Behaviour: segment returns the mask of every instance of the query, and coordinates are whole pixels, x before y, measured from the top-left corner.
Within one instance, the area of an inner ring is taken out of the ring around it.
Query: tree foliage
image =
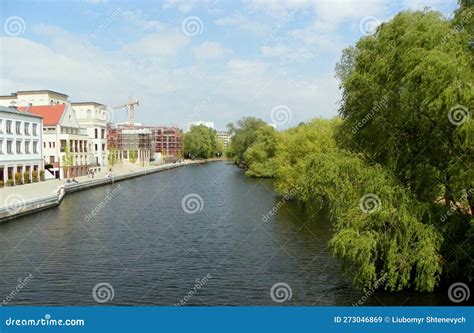
[[[197,158],[209,158],[214,157],[223,153],[222,143],[217,139],[216,131],[203,125],[198,126],[193,126],[190,131],[184,134],[184,152],[186,157]]]
[[[356,285],[369,288],[383,277],[386,289],[393,291],[408,289],[431,292],[442,279],[448,281],[472,281],[474,274],[474,245],[472,241],[474,234],[474,125],[472,119],[472,103],[474,99],[474,54],[471,46],[474,18],[472,2],[463,1],[451,20],[434,11],[401,12],[388,22],[381,25],[373,36],[362,37],[356,45],[344,50],[336,71],[342,91],[340,118],[329,120],[317,119],[282,132],[275,132],[264,126],[264,122],[254,118],[245,118],[228,128],[233,132],[230,155],[247,170],[247,175],[258,177],[276,176],[276,188],[281,194],[293,196],[311,212],[324,205],[329,207],[334,233],[329,245],[352,277]]]

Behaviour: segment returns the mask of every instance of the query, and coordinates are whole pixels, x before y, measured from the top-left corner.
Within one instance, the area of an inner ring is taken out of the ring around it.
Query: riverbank
[[[106,185],[133,178],[144,176],[162,171],[185,166],[205,163],[215,161],[213,160],[201,160],[193,161],[189,160],[181,163],[171,163],[158,166],[152,166],[131,170],[124,170],[116,171],[110,177],[105,173],[98,173],[92,178],[86,176],[75,178],[76,182],[71,183],[64,180],[51,180],[0,189],[0,223],[22,216],[57,206],[59,205],[66,194],[84,190],[99,186]]]

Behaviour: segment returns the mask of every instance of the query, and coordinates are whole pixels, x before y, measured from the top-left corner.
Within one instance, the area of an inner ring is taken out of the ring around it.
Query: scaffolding
[[[182,158],[184,154],[183,133],[182,129],[176,127],[154,126],[131,126],[127,124],[109,124],[107,132],[107,142],[109,149],[114,148],[118,151],[117,155],[118,159],[128,159],[128,151],[134,150],[141,151],[149,150],[149,155],[152,162],[158,155],[166,162],[174,161]]]

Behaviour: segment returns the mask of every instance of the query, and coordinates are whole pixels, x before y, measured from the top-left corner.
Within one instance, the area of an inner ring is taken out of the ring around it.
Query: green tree
[[[185,156],[195,158],[205,158],[203,159],[214,157],[221,153],[222,153],[222,147],[218,141],[216,131],[203,125],[193,126],[189,132],[185,133],[184,138],[184,146]]]
[[[138,154],[137,150],[133,150],[129,151],[129,160],[132,164],[136,164],[134,163],[136,162],[138,158]]]
[[[62,158],[62,166],[67,178],[69,179],[70,177],[70,169],[73,165],[74,158],[72,153],[71,150],[71,146],[68,144],[67,143],[64,147],[64,154]]]
[[[397,182],[419,202],[429,207],[429,214],[424,216],[423,223],[436,227],[442,236],[443,242],[440,253],[445,259],[443,270],[450,278],[471,280],[474,274],[474,263],[468,258],[474,256],[474,246],[469,240],[474,234],[472,217],[474,177],[474,144],[474,125],[470,116],[474,92],[473,52],[468,49],[469,34],[472,29],[468,19],[464,21],[464,28],[459,28],[460,14],[452,21],[445,19],[441,14],[427,10],[420,12],[402,12],[389,22],[382,25],[374,36],[364,37],[341,60],[339,76],[343,90],[343,97],[340,112],[344,120],[337,137],[340,145],[355,152],[363,153],[369,160],[380,164],[395,176]],[[445,207],[441,209],[439,202],[443,203]],[[460,243],[463,250],[457,251]],[[465,13],[470,7],[460,11]]]
[[[257,137],[255,141],[244,153],[244,162],[248,167],[246,174],[247,176],[256,177],[274,177],[276,173],[276,164],[274,158],[276,153],[278,140],[278,134],[274,128],[270,126],[263,126],[257,129]]]
[[[117,161],[117,151],[115,147],[111,147],[109,148],[108,159],[108,165],[110,166],[110,170],[112,170],[113,166],[116,165]]]
[[[246,151],[257,139],[258,134],[258,130],[260,127],[269,126],[263,120],[252,117],[245,117],[237,122],[236,126],[233,124],[228,124],[227,127],[229,131],[233,135],[230,141],[228,152],[228,157],[233,158],[235,163],[245,168],[248,166],[245,164],[244,155]]]

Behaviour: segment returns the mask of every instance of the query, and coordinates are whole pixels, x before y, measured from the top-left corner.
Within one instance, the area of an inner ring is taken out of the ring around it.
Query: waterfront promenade
[[[132,166],[115,166],[111,175],[107,176],[107,172],[96,173],[93,178],[85,176],[75,178],[76,182],[68,182],[64,179],[60,180],[55,179],[34,183],[10,187],[5,187],[0,190],[0,222],[12,219],[12,218],[59,205],[65,194],[128,179],[178,167],[183,167],[188,165],[205,163],[205,160],[199,160],[195,161],[187,160],[180,163],[172,163],[155,166],[140,167]]]

